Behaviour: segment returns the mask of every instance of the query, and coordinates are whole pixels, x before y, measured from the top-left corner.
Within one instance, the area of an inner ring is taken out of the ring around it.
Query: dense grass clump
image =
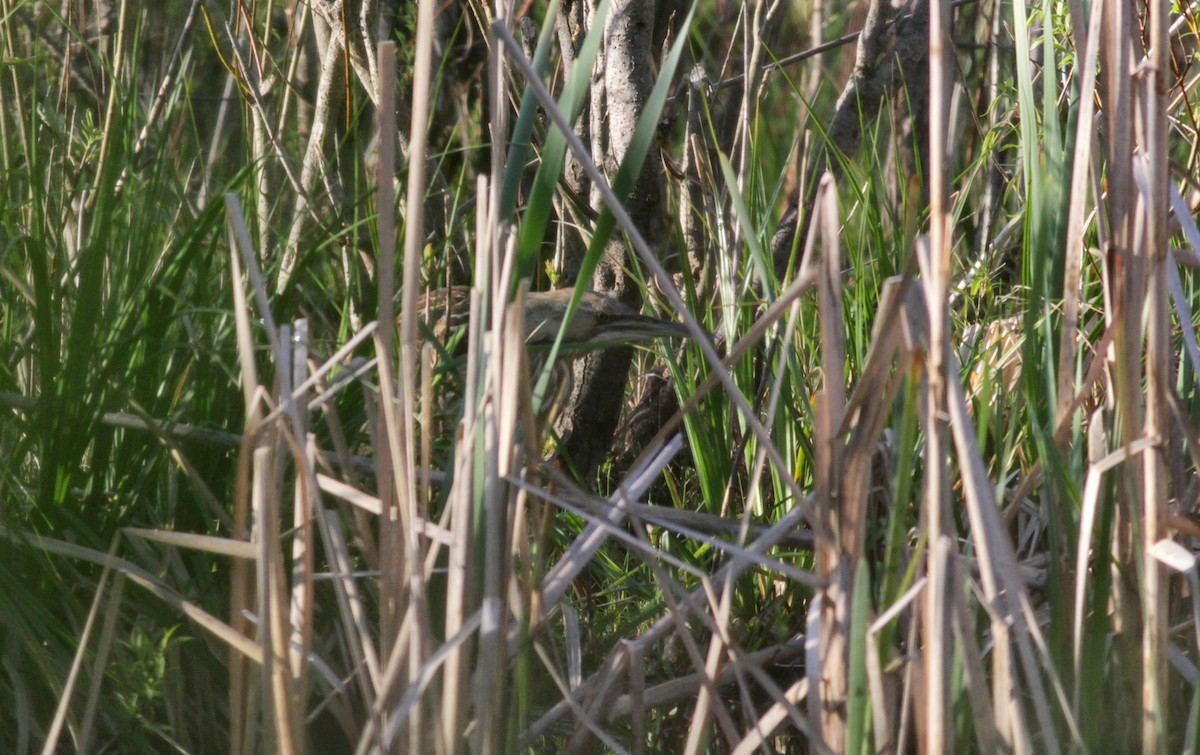
[[[880,4],[533,3],[500,11],[483,3],[58,4],[7,1],[0,4],[0,455],[0,744],[3,752],[902,752],[1194,752],[1200,742],[1197,480],[1200,347],[1194,324],[1200,263],[1190,15],[1161,3],[1132,6],[920,2],[899,11]],[[691,334],[584,354],[577,342],[526,350],[520,322],[529,289],[605,290]],[[464,285],[458,312],[434,312],[430,290]],[[433,339],[439,317],[460,325]]]

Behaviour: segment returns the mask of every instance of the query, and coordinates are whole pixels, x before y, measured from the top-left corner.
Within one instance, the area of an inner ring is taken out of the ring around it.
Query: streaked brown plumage
[[[613,347],[661,337],[688,337],[688,330],[679,323],[639,314],[617,299],[593,292],[585,292],[582,297],[578,308],[568,324],[563,337],[563,348],[574,351]],[[556,337],[573,292],[569,288],[544,292],[530,292],[526,295],[523,322],[526,343],[533,346],[550,346]],[[455,327],[465,324],[469,314],[469,287],[454,286],[433,291],[419,298],[419,306],[435,337],[443,343]]]

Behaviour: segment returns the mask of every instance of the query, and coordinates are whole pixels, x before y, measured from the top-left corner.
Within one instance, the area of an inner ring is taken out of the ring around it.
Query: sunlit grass
[[[836,134],[830,117],[853,45],[769,73],[738,68],[797,52],[742,30],[763,20],[745,7],[735,24],[698,5],[693,30],[655,62],[660,77],[622,171],[604,166],[620,201],[641,164],[664,164],[662,243],[649,250],[607,203],[565,193],[563,172],[588,162],[554,125],[555,105],[536,97],[479,5],[446,6],[436,60],[416,54],[415,15],[398,24],[400,158],[379,166],[374,48],[306,61],[285,35],[311,36],[307,5],[289,17],[226,19],[213,7],[173,52],[184,19],[127,6],[103,32],[24,5],[1,7],[0,163],[0,405],[0,749],[147,752],[560,750],[845,752],[904,751],[939,742],[948,751],[1173,751],[1200,743],[1193,539],[1196,459],[1195,244],[1187,134],[1158,129],[1168,114],[1140,83],[1123,95],[1103,73],[1140,81],[1102,45],[1099,85],[1083,75],[1085,20],[1050,5],[1003,10],[1003,38],[957,50],[947,114],[946,153],[910,163],[907,105],[927,102],[920,81],[895,85],[876,118],[859,117],[854,154],[829,157],[830,180],[805,172]],[[669,430],[611,453],[598,472],[576,480],[553,432],[554,358],[525,359],[507,304],[525,281],[560,281],[563,246],[584,248],[581,291],[610,239],[622,239],[649,314],[696,321],[712,338],[642,343],[634,354],[625,414],[660,412]],[[471,322],[440,352],[375,319],[427,289],[473,284]],[[584,35],[577,68],[563,67],[552,9],[534,5],[536,63],[569,121],[587,110],[602,34]],[[804,182],[811,225],[786,260],[771,257],[780,212]],[[928,239],[938,206],[949,218],[950,279],[939,280]],[[956,36],[993,27],[982,8],[959,7]],[[946,368],[938,373],[929,315],[945,311]],[[410,109],[430,132],[426,155],[408,156]],[[498,51],[509,61],[507,97],[489,102]],[[427,104],[404,99],[422,77],[434,83]],[[515,142],[491,165],[496,126]],[[934,172],[949,182],[944,203],[928,196]],[[1184,191],[1170,212],[1159,186]],[[726,80],[749,72],[750,94]],[[840,29],[848,8],[824,9]]]

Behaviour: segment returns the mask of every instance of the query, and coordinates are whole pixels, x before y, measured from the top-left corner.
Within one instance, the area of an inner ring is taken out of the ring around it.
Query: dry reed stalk
[[[286,754],[295,753],[303,746],[303,735],[299,728],[303,715],[297,709],[298,702],[288,660],[287,603],[285,596],[286,579],[282,561],[282,553],[279,491],[275,483],[277,461],[274,448],[268,444],[255,448],[252,506],[257,547],[255,563],[259,640],[262,650],[261,684],[272,726],[265,729],[267,747]]]
[[[1097,60],[1103,3],[1093,3],[1086,27],[1082,27],[1080,20],[1084,17],[1081,0],[1073,0],[1070,16],[1078,28],[1086,28],[1086,35],[1077,38],[1077,45],[1082,45],[1080,56],[1083,75],[1080,87],[1080,104],[1075,141],[1067,223],[1063,296],[1063,324],[1059,347],[1057,420],[1060,425],[1072,411],[1069,402],[1075,394],[1074,378],[1078,341],[1082,262],[1085,253],[1084,240],[1087,192],[1091,180],[1093,135],[1095,131],[1094,112]]]
[[[1162,752],[1168,737],[1168,636],[1171,629],[1166,565],[1150,555],[1162,540],[1169,538],[1167,503],[1172,494],[1168,454],[1176,450],[1165,442],[1172,428],[1168,398],[1174,381],[1167,266],[1174,264],[1168,249],[1169,159],[1167,96],[1173,85],[1168,27],[1169,4],[1161,0],[1147,3],[1150,30],[1147,54],[1149,68],[1139,87],[1142,143],[1139,167],[1147,174],[1139,185],[1143,198],[1139,204],[1141,233],[1136,248],[1145,259],[1147,279],[1145,353],[1147,395],[1142,433],[1144,438],[1159,440],[1142,455],[1144,485],[1141,536],[1142,559],[1141,600],[1145,619],[1142,637],[1142,657],[1143,752]]]
[[[113,630],[120,605],[124,582],[124,576],[118,571],[110,591],[108,581],[112,571],[112,560],[121,539],[119,535],[114,538],[103,567],[73,661],[60,694],[54,717],[48,729],[42,751],[44,755],[50,755],[58,750],[58,743],[66,723],[75,689],[97,619],[104,605],[104,622],[96,649],[93,663],[94,671],[76,745],[80,751],[86,751],[90,736],[91,724],[106,661],[113,644]]]
[[[454,462],[454,483],[447,497],[447,508],[451,538],[448,554],[445,637],[457,636],[469,616],[476,615],[479,607],[479,574],[475,546],[477,534],[473,525],[475,468],[474,442],[479,431],[477,402],[483,346],[483,311],[479,290],[472,288],[467,341],[468,346],[465,379],[463,418],[457,430],[458,449]],[[442,722],[442,746],[449,753],[461,749],[460,718],[465,715],[469,701],[468,671],[472,666],[471,644],[464,643],[451,648],[443,677]],[[476,236],[479,240],[476,261],[478,268],[475,280],[487,282],[492,236],[488,181],[482,175],[477,182]]]
[[[951,541],[944,541],[947,546],[952,564],[947,594],[952,612],[953,635],[957,642],[957,648],[962,657],[975,728],[975,739],[981,752],[1000,752],[1005,748],[993,718],[995,704],[989,694],[982,653],[975,632],[974,619],[968,604],[962,567],[962,558]]]
[[[905,740],[904,724],[906,720],[905,706],[899,707],[897,720],[893,726],[889,712],[896,709],[895,685],[887,685],[880,656],[878,636],[882,630],[915,603],[927,585],[927,577],[920,577],[913,585],[871,623],[866,634],[867,644],[867,672],[873,718],[874,739],[877,752],[895,751]],[[913,684],[902,684],[900,691],[908,699],[908,693]],[[910,662],[905,667],[912,668],[914,664]]]
[[[332,109],[339,100],[346,78],[343,68],[346,46],[344,27],[331,36],[321,56],[321,69],[317,87],[316,100],[304,155],[295,195],[293,215],[286,241],[276,293],[284,292],[291,281],[292,274],[300,259],[300,242],[306,219],[313,210],[310,199],[315,187],[317,177],[326,171],[324,145]],[[255,124],[260,128],[266,114],[260,111]],[[271,195],[263,192],[264,198]],[[270,227],[266,222],[262,227]]]
[[[320,526],[333,578],[340,616],[340,625],[345,628],[348,648],[355,669],[359,669],[354,678],[368,710],[373,708],[380,685],[381,669],[376,641],[368,625],[366,608],[353,572],[351,555],[340,526],[343,522],[335,513],[326,511],[321,516]],[[345,492],[341,490],[328,489],[322,484],[322,489],[336,495]],[[374,514],[379,515],[378,500]]]
[[[925,296],[928,308],[929,337],[926,376],[928,384],[923,421],[927,446],[921,519],[930,543],[934,544],[954,530],[949,516],[948,439],[945,417],[949,356],[949,320],[946,307],[951,269],[950,211],[946,157],[949,115],[947,44],[951,45],[949,4],[942,0],[930,0],[929,49],[929,173],[930,229],[927,245],[918,244],[917,255],[923,266]],[[947,709],[950,659],[949,617],[945,614],[944,603],[936,600],[937,588],[946,584],[946,576],[938,572],[946,560],[933,558],[931,552],[926,561],[930,587],[926,592],[922,621],[924,666],[923,673],[925,710],[922,745],[928,753],[949,751],[951,718]]]
[[[475,687],[474,706],[477,731],[473,732],[472,747],[479,752],[495,752],[502,748],[506,706],[504,697],[508,682],[507,666],[497,659],[507,659],[509,642],[508,621],[510,595],[517,594],[512,583],[512,543],[515,535],[514,522],[520,504],[504,476],[518,474],[522,464],[521,451],[516,435],[521,423],[521,404],[529,392],[523,364],[524,351],[519,310],[508,310],[505,299],[499,292],[508,290],[512,257],[509,245],[497,287],[493,290],[492,307],[493,330],[485,339],[490,350],[482,376],[486,399],[483,405],[484,464],[485,474],[482,482],[483,560],[479,568],[482,591],[482,625],[479,633],[477,661],[473,681]]]
[[[400,531],[392,544],[400,548],[394,563],[405,582],[393,584],[405,598],[405,621],[413,623],[407,653],[409,681],[417,679],[432,650],[429,643],[433,633],[429,624],[422,545],[418,535],[417,522],[426,516],[428,502],[421,499],[415,474],[417,449],[415,409],[419,398],[416,367],[421,345],[417,330],[420,271],[425,230],[423,207],[428,182],[426,161],[433,72],[432,61],[434,6],[432,0],[421,0],[417,9],[412,105],[409,138],[411,160],[408,168],[406,206],[411,209],[405,220],[404,259],[401,287],[402,309],[400,324],[399,378],[396,393],[400,415],[396,417],[394,457],[401,463],[396,478],[396,501]],[[429,749],[425,739],[428,725],[423,707],[416,705],[408,725],[408,748],[414,752]],[[380,69],[394,67],[394,46],[380,46]],[[383,93],[394,96],[395,86],[385,86],[381,79],[381,111],[394,112],[394,104],[384,104]],[[381,124],[380,139],[394,143],[392,130],[385,132]],[[394,164],[385,162],[381,157],[379,182],[385,181],[385,167]],[[384,243],[381,248],[386,256],[393,247]]]
[[[1051,661],[1045,654],[1044,643],[1024,581],[1019,571],[1014,551],[999,517],[994,490],[989,480],[968,413],[964,392],[959,381],[949,380],[949,423],[960,468],[971,537],[976,549],[984,594],[989,602],[989,613],[997,650],[993,674],[998,684],[1009,685],[1015,681],[1014,667],[1019,667],[1032,701],[1044,752],[1060,752],[1050,714],[1049,699],[1042,676],[1049,676],[1059,708],[1075,741],[1079,741],[1078,727],[1070,716],[1064,690]],[[1021,739],[1031,743],[1035,738],[1022,722],[1021,710],[1013,709],[1011,739],[1005,729],[999,732],[1014,748]],[[993,699],[997,707],[1014,698],[1015,688],[994,686]],[[1007,648],[1000,647],[1012,641],[1015,658],[1010,660]],[[951,369],[958,369],[951,355]]]
[[[281,377],[281,403],[288,411],[291,428],[290,438],[284,430],[293,458],[296,477],[293,482],[292,541],[291,563],[292,567],[288,651],[297,701],[306,701],[309,696],[309,655],[312,648],[314,593],[313,579],[315,539],[314,522],[319,505],[313,468],[315,457],[315,438],[308,432],[311,425],[307,402],[297,399],[293,387],[307,382],[308,336],[307,321],[300,320],[295,323],[292,339],[283,339],[291,344],[292,351],[290,367]]]
[[[808,696],[809,716],[817,723],[821,741],[836,751],[845,751],[847,716],[851,575],[855,567],[858,534],[863,523],[860,502],[844,500],[844,440],[840,432],[845,414],[844,333],[841,293],[841,260],[838,236],[840,220],[833,175],[827,174],[821,177],[815,206],[817,215],[810,227],[810,242],[819,236],[821,252],[818,281],[822,361],[825,366],[821,388],[814,396],[814,499],[816,515],[826,536],[817,536],[814,543],[817,576],[828,583],[814,598],[809,610],[809,642],[815,642],[819,672],[808,670],[814,693]]]
[[[1107,213],[1112,227],[1105,263],[1106,313],[1112,332],[1112,394],[1114,411],[1113,442],[1127,447],[1137,440],[1143,424],[1140,320],[1144,294],[1144,272],[1135,249],[1135,217],[1138,193],[1134,180],[1134,128],[1138,121],[1132,86],[1133,39],[1137,36],[1132,8],[1118,2],[1106,2],[1100,58],[1104,73],[1102,95],[1105,106],[1105,173],[1107,180]],[[1137,464],[1126,464],[1118,477],[1112,553],[1117,563],[1130,566],[1140,559],[1140,544],[1136,539],[1137,523],[1144,509],[1142,471]],[[1114,625],[1123,630],[1143,625],[1139,596],[1128,580],[1113,580]],[[1128,659],[1141,655],[1136,631],[1117,631],[1115,649],[1118,656]],[[1133,676],[1145,696],[1153,689],[1143,683],[1142,675],[1135,668]],[[1143,731],[1151,711],[1139,708]]]
[[[251,541],[251,502],[253,436],[258,433],[262,415],[257,397],[262,389],[257,377],[251,324],[254,318],[250,314],[242,282],[242,260],[250,256],[247,273],[254,269],[252,254],[248,249],[248,235],[236,197],[226,195],[226,204],[229,230],[230,268],[235,284],[232,288],[234,314],[243,398],[246,409],[246,424],[239,461],[234,503],[232,538],[241,541]],[[230,751],[235,754],[253,751],[256,727],[248,707],[255,698],[253,677],[247,666],[245,657],[231,646],[228,662],[230,678]],[[244,637],[250,635],[250,623],[245,616],[253,604],[250,563],[237,560],[232,564],[229,624],[238,635]],[[253,275],[249,275],[252,285],[257,281]]]
[[[397,650],[395,644],[402,612],[404,537],[400,517],[404,449],[401,445],[399,422],[394,414],[399,394],[407,389],[396,382],[396,349],[397,324],[393,307],[396,279],[394,250],[396,245],[394,178],[390,171],[395,159],[395,88],[394,43],[380,43],[376,54],[387,60],[381,62],[379,125],[379,171],[375,177],[377,196],[377,221],[381,252],[376,264],[378,273],[377,328],[374,341],[378,362],[381,418],[384,423],[374,431],[378,486],[382,515],[379,521],[381,666],[389,666]],[[415,329],[415,315],[408,311],[417,296],[401,287],[404,299],[399,327],[400,339]],[[386,715],[393,700],[383,699],[377,704]]]

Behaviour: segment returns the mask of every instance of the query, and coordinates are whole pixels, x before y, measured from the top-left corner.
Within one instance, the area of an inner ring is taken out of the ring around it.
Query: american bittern
[[[617,299],[593,292],[586,292],[565,330],[562,341],[563,349],[574,352],[625,345],[645,340],[668,337],[686,337],[690,334],[683,325],[667,320],[641,315]],[[544,292],[530,292],[526,295],[523,319],[525,342],[533,346],[549,346],[557,336],[573,292],[569,288]],[[431,291],[419,300],[421,311],[437,340],[445,342],[455,328],[466,323],[469,312],[469,288],[464,285]]]
[[[560,354],[576,354],[580,352],[626,345],[657,338],[688,337],[690,332],[682,325],[668,320],[642,315],[615,298],[592,292],[582,294],[578,308],[565,327]],[[533,373],[537,373],[544,362],[545,352],[554,341],[564,320],[573,291],[568,288],[544,292],[528,292],[524,298],[523,323],[524,342],[530,347]],[[469,286],[455,286],[432,291],[419,299],[420,317],[436,340],[445,344],[455,329],[466,324],[469,318]],[[570,359],[560,359],[554,366],[548,403],[543,404],[545,421],[552,425],[571,389],[573,380]],[[461,353],[461,345],[453,351]]]

